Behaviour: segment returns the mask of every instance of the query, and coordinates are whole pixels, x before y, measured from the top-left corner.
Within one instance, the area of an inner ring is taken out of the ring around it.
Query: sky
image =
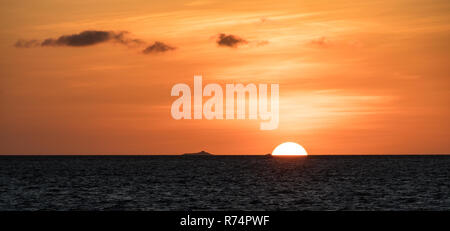
[[[204,150],[217,154],[269,154],[278,144],[288,141],[298,142],[311,154],[437,154],[450,153],[450,53],[450,2],[446,0],[333,1],[315,0],[242,1],[184,0],[159,1],[147,0],[99,0],[95,1],[55,0],[0,0],[0,154],[177,154]],[[260,131],[258,120],[173,120],[169,110],[176,97],[170,95],[172,86],[180,82],[193,86],[193,75],[203,75],[203,83],[217,83],[223,86],[227,83],[279,83],[280,120],[278,130]]]

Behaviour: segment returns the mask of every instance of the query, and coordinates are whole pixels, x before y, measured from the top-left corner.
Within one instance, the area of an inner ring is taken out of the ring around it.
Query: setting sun
[[[296,143],[292,142],[286,142],[279,145],[273,150],[272,154],[273,156],[277,155],[290,156],[306,156],[308,155],[305,149],[300,145]]]

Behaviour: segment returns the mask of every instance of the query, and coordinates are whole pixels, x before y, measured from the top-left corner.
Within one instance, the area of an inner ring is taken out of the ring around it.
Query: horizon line
[[[184,153],[180,154],[0,154],[0,156],[203,156],[201,155],[187,155]],[[450,155],[450,153],[433,153],[429,154],[417,153],[409,153],[407,154],[309,154],[306,156],[445,156]],[[272,154],[268,153],[266,154],[211,154],[205,156],[267,156]]]

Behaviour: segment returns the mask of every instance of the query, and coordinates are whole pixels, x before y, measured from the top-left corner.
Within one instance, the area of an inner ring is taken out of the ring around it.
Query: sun
[[[286,142],[279,145],[273,150],[272,155],[273,156],[306,156],[308,155],[305,149],[300,145],[296,143],[292,142]]]

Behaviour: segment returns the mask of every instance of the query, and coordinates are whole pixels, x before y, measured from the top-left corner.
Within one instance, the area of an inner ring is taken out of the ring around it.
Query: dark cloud
[[[91,46],[94,45],[107,42],[112,42],[121,44],[126,45],[131,48],[135,45],[138,46],[147,44],[143,40],[131,37],[129,32],[125,31],[117,31],[119,32],[111,31],[87,30],[81,32],[77,34],[65,35],[55,38],[47,38],[42,41],[36,40],[19,40],[13,45],[19,48],[44,47],[58,47],[62,46],[79,47]],[[147,47],[141,52],[145,54],[162,53],[172,50],[177,49],[162,42],[157,41]]]
[[[61,36],[56,39],[52,38],[45,39],[41,44],[41,46],[72,46],[76,47],[83,46],[88,46],[93,45],[112,40],[116,40],[120,41],[123,36],[125,32],[118,32],[118,33],[110,31],[84,31],[78,34],[66,35]]]
[[[247,41],[237,36],[229,34],[230,35],[222,34],[224,33],[220,34],[217,40],[217,44],[220,46],[235,47],[236,47],[239,45],[248,43]]]
[[[161,53],[177,49],[174,47],[172,47],[164,43],[157,41],[155,43],[149,46],[145,49],[142,52],[145,54],[157,53]]]
[[[145,43],[142,40],[129,37],[129,32],[125,31],[113,32],[115,31],[108,31],[86,30],[88,31],[83,31],[77,34],[67,35],[63,35],[57,38],[50,38],[44,39],[41,43],[37,40],[18,40],[15,45],[15,47],[26,48],[41,46],[43,47],[54,46],[66,46],[79,47],[96,45],[97,44],[111,41],[126,45],[137,45]]]

